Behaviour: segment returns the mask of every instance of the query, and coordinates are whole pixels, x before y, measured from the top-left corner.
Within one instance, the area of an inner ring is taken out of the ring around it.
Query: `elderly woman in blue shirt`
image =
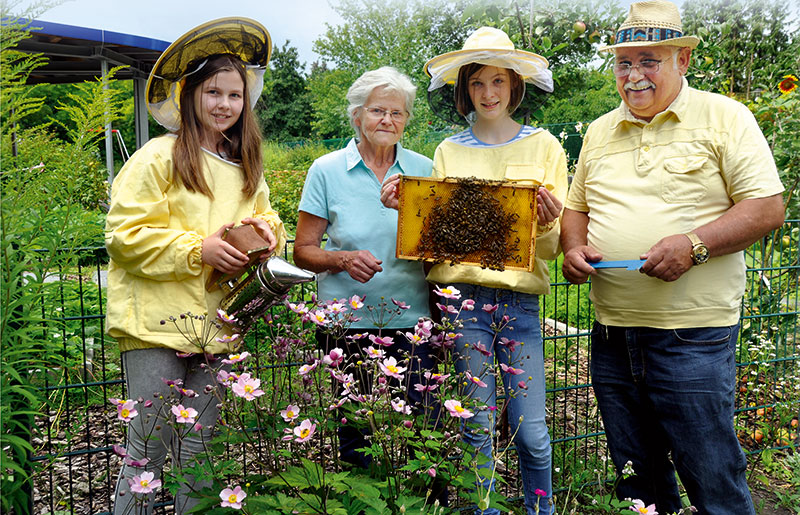
[[[402,147],[400,140],[412,111],[416,88],[407,76],[388,66],[364,73],[354,82],[347,93],[349,119],[357,135],[345,148],[320,157],[309,168],[300,203],[294,254],[296,265],[321,274],[318,284],[320,300],[347,299],[354,295],[365,297],[360,320],[351,325],[348,336],[367,333],[377,336],[392,336],[395,343],[383,351],[400,360],[404,352],[411,352],[411,344],[396,333],[412,332],[420,317],[429,317],[428,290],[422,263],[395,258],[398,210],[385,208],[380,199],[381,186],[390,177],[397,174],[428,177],[432,173],[432,160]],[[367,446],[363,430],[344,425],[339,431],[341,460],[366,469],[371,458],[355,450]],[[433,365],[426,345],[414,347],[414,355],[406,381],[409,404],[421,407],[423,399],[412,385],[422,382],[416,376]],[[385,326],[377,329],[367,310],[370,305],[379,310],[382,301],[394,308],[390,298],[410,305]],[[318,332],[317,337],[321,348],[328,350],[335,347],[343,348],[348,355],[358,355],[370,341],[346,339],[329,341],[327,335]],[[325,248],[320,248],[324,233],[329,237]]]

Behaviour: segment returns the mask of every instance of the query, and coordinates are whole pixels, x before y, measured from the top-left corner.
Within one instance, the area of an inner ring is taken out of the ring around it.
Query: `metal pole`
[[[133,81],[134,103],[134,114],[136,141],[136,149],[140,148],[149,140],[148,113],[145,95],[146,79],[134,78]]]
[[[108,174],[108,181],[109,185],[112,184],[115,174],[113,147],[112,129],[110,121],[107,121],[105,125],[105,141],[106,163]],[[109,85],[105,82],[109,69],[107,60],[101,58],[101,71],[104,82],[103,89],[107,90]],[[108,111],[106,111],[106,120],[109,120]]]

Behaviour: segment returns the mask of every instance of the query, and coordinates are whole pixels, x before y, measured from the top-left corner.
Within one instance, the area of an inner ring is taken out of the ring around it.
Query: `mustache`
[[[646,79],[643,79],[635,83],[627,82],[624,86],[624,90],[628,90],[635,87],[637,88],[654,87],[654,84],[650,81]]]

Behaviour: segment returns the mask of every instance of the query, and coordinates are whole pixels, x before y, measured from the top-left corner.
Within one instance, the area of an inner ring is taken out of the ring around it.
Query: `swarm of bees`
[[[425,227],[417,248],[418,254],[437,263],[449,262],[452,266],[462,261],[469,255],[479,256],[481,267],[496,270],[504,270],[506,261],[519,252],[520,237],[512,238],[512,233],[516,232],[512,227],[519,217],[516,213],[507,213],[500,202],[491,194],[492,188],[499,188],[500,182],[469,178],[459,178],[449,199],[434,206],[424,223]],[[433,185],[431,195],[436,195]]]

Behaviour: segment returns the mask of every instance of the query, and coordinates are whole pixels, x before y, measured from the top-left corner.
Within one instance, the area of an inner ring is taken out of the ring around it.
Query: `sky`
[[[313,41],[325,33],[328,25],[336,26],[342,23],[342,18],[329,6],[329,0],[113,0],[53,0],[57,5],[36,16],[38,20],[112,31],[163,40],[170,43],[188,30],[209,20],[229,16],[242,16],[254,19],[262,23],[270,33],[274,44],[280,48],[287,40],[298,50],[300,62],[305,63],[307,71],[319,57],[312,49]],[[22,14],[28,8],[45,3],[41,0],[0,0],[11,5],[13,14]],[[634,0],[616,0],[626,7]],[[684,0],[672,0],[680,6]]]
[[[239,16],[251,18],[263,24],[270,33],[274,45],[281,47],[287,39],[298,50],[300,62],[306,63],[309,70],[312,62],[320,57],[312,51],[312,42],[326,32],[326,23],[336,26],[343,22],[328,4],[328,0],[117,0],[66,0],[36,16],[39,20],[111,31],[163,40],[170,43],[192,28],[213,19],[230,16]],[[1,0],[11,6],[11,12],[19,15],[41,1],[15,1]]]

